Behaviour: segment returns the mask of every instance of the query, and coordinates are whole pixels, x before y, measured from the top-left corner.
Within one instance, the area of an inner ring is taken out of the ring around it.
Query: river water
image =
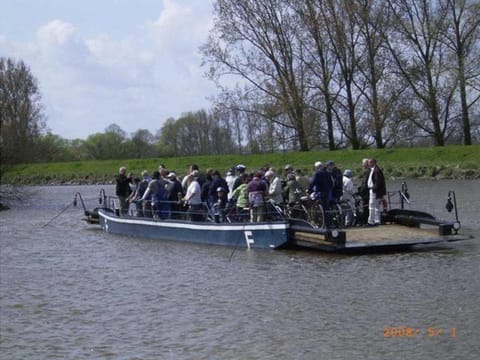
[[[464,231],[475,239],[438,246],[419,247],[412,251],[344,255],[298,250],[237,250],[229,261],[232,248],[177,243],[111,235],[80,221],[83,211],[70,205],[77,190],[92,202],[99,192],[100,186],[32,187],[33,196],[10,211],[0,212],[0,359],[320,359],[478,359],[480,355],[480,266],[479,181],[408,181],[413,206],[443,215],[447,191],[455,190]],[[399,187],[399,182],[389,182],[389,188]],[[105,187],[110,195],[114,188]]]

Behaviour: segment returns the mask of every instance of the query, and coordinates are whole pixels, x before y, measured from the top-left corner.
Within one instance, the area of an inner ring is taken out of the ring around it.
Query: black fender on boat
[[[457,233],[460,228],[460,221],[447,221],[441,220],[426,212],[416,210],[398,209],[393,209],[382,215],[382,222],[388,222],[395,223],[411,227],[418,227],[422,224],[434,225],[439,227],[439,235],[449,235],[455,233]]]
[[[414,219],[424,219],[435,220],[435,217],[429,213],[422,211],[417,210],[401,209],[392,209],[383,214],[383,222],[397,222],[397,219],[403,218],[407,218],[412,220],[411,226],[415,226],[416,221]],[[408,223],[403,225],[409,225]]]
[[[99,212],[98,214],[99,209],[105,210],[104,211],[104,212],[112,214],[114,213],[113,209],[100,207],[102,208],[96,207],[98,208],[94,208],[91,212],[90,210],[85,210],[85,215],[93,219],[99,219]]]

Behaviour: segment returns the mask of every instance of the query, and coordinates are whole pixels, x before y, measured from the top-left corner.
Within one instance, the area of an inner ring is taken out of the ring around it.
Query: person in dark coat
[[[343,176],[341,171],[340,170],[333,161],[328,161],[327,164],[327,171],[330,176],[331,176],[332,186],[332,197],[330,200],[333,202],[339,202],[343,194]]]
[[[116,194],[119,200],[120,214],[124,215],[128,213],[129,205],[127,199],[132,192],[130,185],[132,181],[131,177],[127,177],[126,173],[127,169],[124,165],[119,169],[119,173],[116,177]]]
[[[317,162],[315,166],[317,170],[310,184],[309,189],[309,193],[314,194],[318,198],[323,209],[325,214],[325,227],[331,227],[332,223],[332,218],[331,213],[329,210],[329,205],[333,197],[333,181],[331,176],[326,170],[324,165],[319,162]]]
[[[221,200],[225,203],[227,202],[228,198],[227,193],[228,195],[228,185],[225,179],[223,178],[218,170],[214,170],[212,173],[212,181],[209,188],[209,205],[212,206],[214,205],[212,204],[216,204],[219,199],[219,195],[218,188],[222,187],[224,191],[221,195],[222,199]]]
[[[183,190],[182,185],[178,179],[175,172],[171,171],[167,176],[167,182],[166,186],[167,198],[170,208],[170,212],[169,216],[173,219],[177,219],[182,218],[180,201],[185,195]]]

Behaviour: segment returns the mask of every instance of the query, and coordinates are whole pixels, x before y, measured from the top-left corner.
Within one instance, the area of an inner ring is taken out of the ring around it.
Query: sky
[[[67,139],[86,139],[89,135],[104,131],[111,124],[117,124],[129,135],[140,129],[147,129],[155,135],[167,118],[177,119],[182,113],[211,108],[209,99],[217,93],[215,85],[204,77],[206,69],[201,67],[199,48],[206,40],[213,23],[212,0],[0,0],[0,56],[24,61],[38,82],[48,128],[52,133]]]

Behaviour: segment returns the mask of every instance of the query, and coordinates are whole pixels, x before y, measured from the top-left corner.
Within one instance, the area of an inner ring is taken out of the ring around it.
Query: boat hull
[[[245,248],[253,248],[274,249],[287,246],[291,240],[288,221],[280,221],[260,223],[229,223],[195,222],[180,220],[159,220],[126,216],[120,217],[103,210],[99,210],[99,223],[106,232],[110,233],[164,240],[178,241]]]

